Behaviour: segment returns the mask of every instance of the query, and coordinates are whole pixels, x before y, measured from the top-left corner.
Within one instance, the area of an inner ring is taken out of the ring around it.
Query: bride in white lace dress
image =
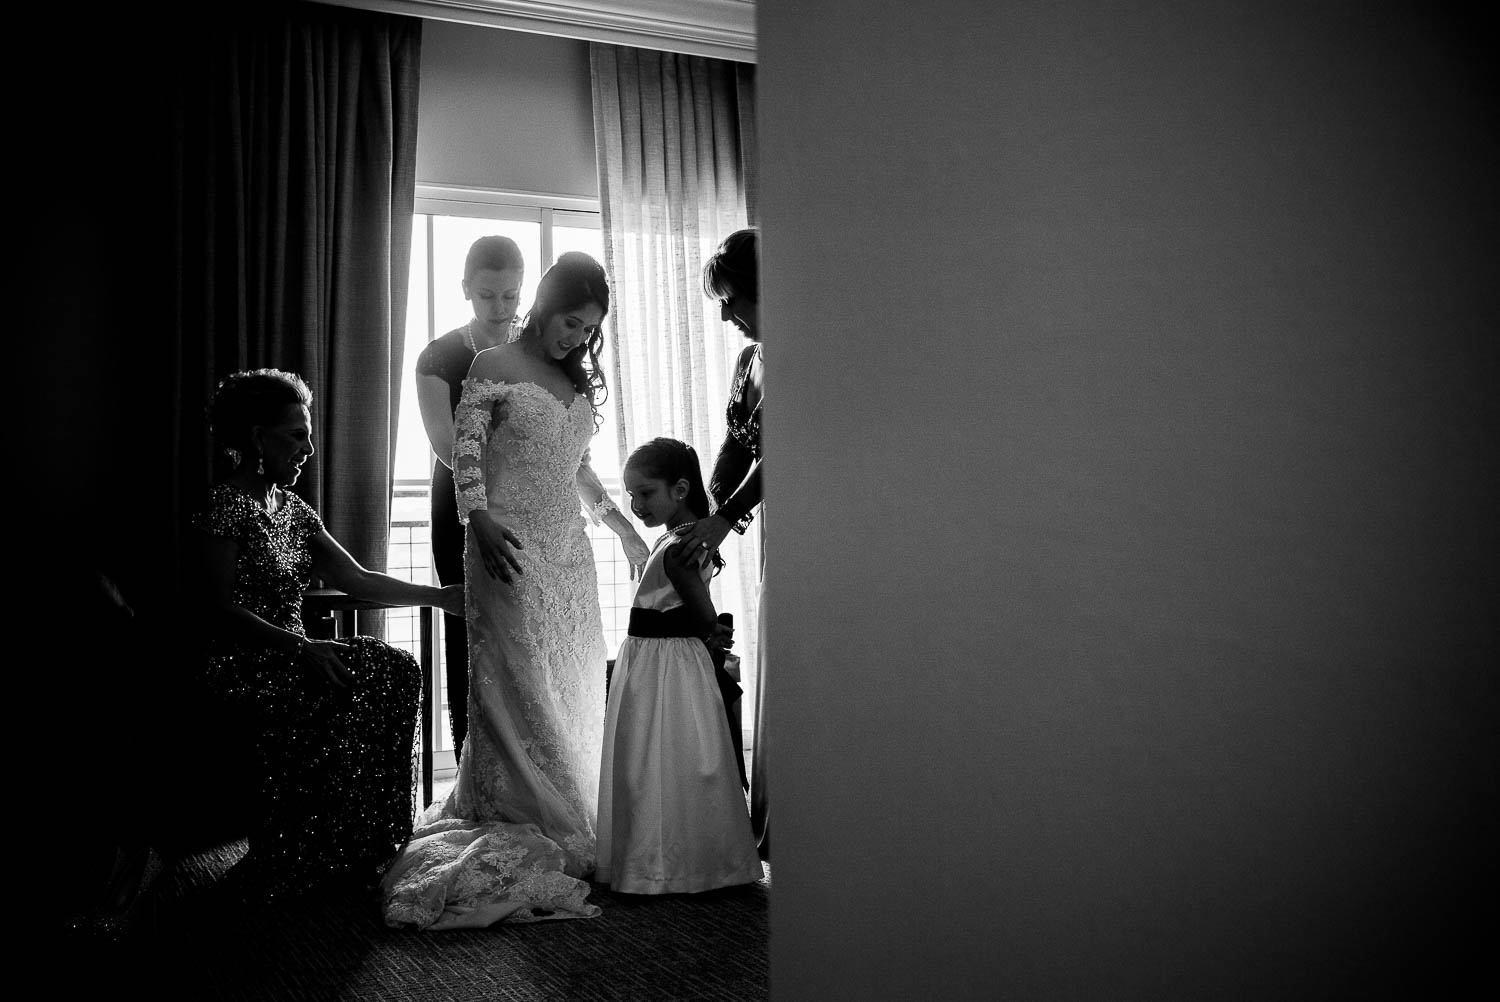
[[[586,254],[564,254],[542,279],[531,312],[515,341],[479,352],[469,371],[455,418],[454,470],[460,516],[467,525],[465,570],[470,652],[469,732],[451,795],[430,807],[383,881],[385,920],[394,926],[442,929],[598,915],[587,899],[595,858],[595,827],[604,712],[605,650],[592,548],[584,527],[583,509],[619,534],[634,575],[650,552],[589,467],[588,450],[604,388],[598,358],[609,294],[603,267]]]

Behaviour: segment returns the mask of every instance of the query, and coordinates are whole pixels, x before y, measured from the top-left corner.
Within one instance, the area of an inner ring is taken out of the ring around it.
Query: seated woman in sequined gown
[[[207,671],[209,685],[251,722],[258,787],[247,858],[236,868],[246,895],[265,902],[340,880],[353,886],[372,886],[411,831],[414,802],[413,750],[422,683],[412,654],[370,637],[323,640],[307,638],[301,616],[302,594],[313,576],[358,598],[399,605],[430,605],[455,614],[463,608],[463,586],[435,587],[408,582],[362,567],[326,529],[316,511],[289,490],[314,452],[310,390],[299,376],[273,368],[234,373],[219,383],[210,411],[218,475],[205,508],[194,517],[201,548],[205,598],[213,618]]]
[[[433,804],[383,882],[387,924],[436,930],[598,915],[598,908],[587,901],[596,860],[596,814],[604,723],[606,654],[592,544],[586,532],[584,510],[618,534],[633,573],[645,564],[650,550],[592,472],[588,454],[605,391],[598,357],[610,295],[604,269],[588,254],[564,253],[540,280],[535,301],[516,340],[478,352],[465,380],[457,413],[453,469],[460,517],[466,524],[465,574],[470,652],[469,731],[454,787],[446,800]]]

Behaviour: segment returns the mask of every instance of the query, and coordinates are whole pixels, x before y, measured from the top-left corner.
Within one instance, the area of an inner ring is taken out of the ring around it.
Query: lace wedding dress
[[[509,527],[522,542],[515,554],[523,572],[510,585],[489,577],[471,540],[465,550],[465,573],[470,645],[469,731],[452,793],[422,814],[410,842],[387,873],[383,885],[385,919],[389,925],[445,929],[598,915],[599,909],[586,901],[596,853],[595,827],[604,711],[605,651],[592,546],[586,534],[580,500],[594,505],[606,494],[589,466],[587,445],[595,429],[590,404],[581,395],[566,404],[536,384],[467,380],[455,418],[455,480],[462,519],[490,518]]]

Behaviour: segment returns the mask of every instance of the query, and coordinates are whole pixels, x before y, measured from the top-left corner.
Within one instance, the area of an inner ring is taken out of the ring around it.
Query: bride
[[[581,509],[619,534],[634,577],[650,551],[591,470],[588,449],[605,391],[598,359],[609,292],[604,269],[587,254],[565,253],[540,281],[535,302],[516,340],[479,352],[470,369],[455,417],[454,476],[460,517],[468,526],[465,572],[470,651],[469,730],[453,791],[419,817],[416,832],[383,878],[384,917],[389,925],[439,929],[598,915],[587,899],[595,858],[595,823],[604,713],[605,650],[593,556]]]

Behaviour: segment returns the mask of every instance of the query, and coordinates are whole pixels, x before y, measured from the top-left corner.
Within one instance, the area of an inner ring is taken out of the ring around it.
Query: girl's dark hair
[[[476,271],[485,269],[501,271],[510,270],[524,270],[524,261],[519,246],[511,238],[500,235],[491,235],[479,238],[472,244],[465,259],[464,272],[464,281],[471,281]]]
[[[729,234],[705,263],[703,270],[703,287],[708,298],[724,298],[736,293],[758,303],[758,227],[748,227]]]
[[[533,305],[528,312],[518,337],[534,336],[555,315],[590,304],[596,304],[606,316],[610,305],[609,285],[604,269],[594,258],[582,252],[570,251],[560,256],[541,278]],[[594,333],[561,360],[560,364],[569,377],[576,391],[587,398],[594,413],[595,431],[602,423],[601,407],[608,395],[600,357],[603,341],[602,333]]]
[[[636,468],[650,478],[672,483],[684,478],[688,483],[688,492],[684,500],[689,510],[698,520],[707,517],[710,512],[709,502],[697,453],[690,444],[668,437],[657,437],[639,446],[630,453],[624,465],[625,469]],[[712,560],[717,571],[725,565],[722,558],[716,552]]]
[[[248,459],[252,449],[251,432],[255,426],[266,426],[278,423],[289,406],[298,405],[311,409],[313,398],[310,388],[298,374],[273,368],[263,368],[231,373],[219,382],[209,407],[208,420],[214,444],[215,480],[236,468],[226,452],[232,448]]]

